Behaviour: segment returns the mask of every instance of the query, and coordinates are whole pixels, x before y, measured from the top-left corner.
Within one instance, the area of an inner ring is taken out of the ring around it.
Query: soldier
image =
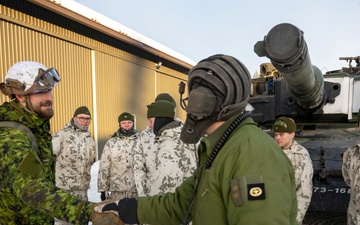
[[[149,118],[149,126],[155,135],[155,159],[153,168],[149,171],[151,179],[149,181],[149,195],[162,195],[168,192],[174,192],[176,187],[180,185],[184,180],[192,175],[196,167],[196,162],[194,149],[188,144],[183,143],[180,139],[181,130],[183,126],[181,122],[174,120],[175,110],[174,112],[175,105],[169,101],[163,100],[159,100],[148,105],[147,117]]]
[[[0,128],[0,176],[1,180],[0,189],[0,224],[37,224],[48,225],[53,224],[54,217],[76,224],[87,224],[90,219],[94,225],[116,223],[120,220],[112,215],[96,213],[93,209],[96,204],[85,201],[80,198],[71,195],[55,186],[55,158],[52,148],[49,120],[53,117],[52,103],[53,99],[52,90],[61,79],[55,68],[48,69],[41,63],[29,61],[23,61],[15,64],[11,67],[5,77],[5,82],[0,84],[2,93],[10,97],[12,101],[3,103],[0,107],[0,120],[17,126]],[[24,133],[26,129],[30,129],[30,132]],[[18,127],[26,127],[22,130]]]
[[[233,57],[225,55],[215,55],[201,61],[190,70],[188,78],[188,88],[189,94],[186,106],[187,118],[181,133],[181,140],[185,143],[196,143],[201,139],[198,150],[199,168],[173,192],[149,197],[127,198],[111,203],[99,204],[94,210],[105,213],[113,213],[119,216],[123,222],[130,223],[164,224],[186,224],[191,220],[193,225],[208,224],[214,224],[218,225],[233,224],[241,225],[246,224],[291,225],[297,224],[296,217],[297,211],[296,192],[294,183],[294,172],[290,161],[272,138],[259,128],[250,116],[247,105],[250,96],[251,78],[247,69],[240,61]]]
[[[132,170],[133,164],[133,151],[139,139],[139,133],[134,128],[134,116],[128,112],[124,112],[118,116],[119,128],[106,143],[103,150],[99,167],[98,180],[98,191],[101,192],[101,200],[110,199],[114,200],[127,197],[138,197],[134,179],[134,175]],[[108,195],[110,191],[112,195]]]
[[[156,152],[155,139],[155,135],[148,125],[140,134],[139,140],[136,147],[133,153],[134,161],[133,169],[136,186],[139,196],[148,196],[150,193],[149,183],[151,179],[151,172],[155,165],[155,156]],[[171,102],[176,108],[176,103],[172,96],[167,93],[161,93],[156,96],[155,101],[161,100],[165,100]],[[183,126],[183,123],[178,117],[176,120],[180,121]]]
[[[306,148],[297,143],[294,139],[296,130],[296,125],[294,120],[290,118],[284,116],[278,118],[275,122],[272,128],[277,143],[288,157],[291,160],[295,174],[295,184],[297,196],[298,211],[297,216],[297,222],[301,225],[311,201],[313,186],[312,180],[313,176],[313,170],[312,161],[308,152]]]
[[[75,196],[79,197],[84,200],[88,201],[87,192],[90,186],[91,176],[91,165],[95,162],[96,158],[95,142],[90,133],[89,128],[91,120],[91,115],[89,110],[86,106],[82,106],[76,109],[70,122],[66,124],[62,130],[53,135],[52,141],[54,154],[56,155],[55,182],[56,186]],[[55,225],[68,225],[69,223],[55,218]]]
[[[360,198],[360,178],[359,174],[360,168],[360,137],[359,137],[356,145],[349,148],[344,152],[343,157],[342,172],[345,182],[349,185],[350,189],[350,199],[348,208],[347,213],[347,225],[355,225],[360,224],[360,213],[359,215],[360,207],[360,203],[358,199]],[[360,129],[360,108],[357,117],[357,128]]]

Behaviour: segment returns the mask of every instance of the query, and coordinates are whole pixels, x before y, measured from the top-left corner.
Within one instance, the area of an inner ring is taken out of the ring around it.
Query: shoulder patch
[[[238,207],[243,205],[245,202],[255,200],[261,200],[265,199],[265,189],[262,177],[261,175],[254,174],[256,175],[251,175],[243,177],[231,179],[231,193],[234,204]]]
[[[37,178],[40,174],[42,171],[42,164],[41,164],[39,159],[31,153],[27,154],[20,164],[17,169],[21,172],[34,178]]]

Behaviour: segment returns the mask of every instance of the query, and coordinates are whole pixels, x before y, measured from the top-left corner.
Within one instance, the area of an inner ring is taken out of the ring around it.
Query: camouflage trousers
[[[347,225],[356,225],[360,224],[360,213],[359,215],[357,207],[353,204],[351,200],[350,200],[347,212]]]
[[[67,192],[73,195],[81,198],[82,199],[87,201],[88,199],[87,194],[87,190],[64,190]],[[54,221],[54,225],[72,225],[72,223],[69,223],[65,221],[63,221],[59,219],[55,218]]]

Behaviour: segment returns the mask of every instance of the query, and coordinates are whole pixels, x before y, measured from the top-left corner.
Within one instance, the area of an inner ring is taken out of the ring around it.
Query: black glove
[[[117,202],[112,202],[107,204],[102,208],[102,212],[111,211],[113,211],[118,212],[119,208],[118,210],[118,206]]]
[[[101,197],[100,195],[101,201],[107,200],[106,199],[105,192],[101,192]]]
[[[134,198],[125,198],[123,199],[122,199],[118,202],[114,202],[107,204],[105,204],[102,208],[102,212],[111,211],[119,212],[118,213],[121,220],[128,224],[139,224],[139,222],[137,218],[137,200]]]

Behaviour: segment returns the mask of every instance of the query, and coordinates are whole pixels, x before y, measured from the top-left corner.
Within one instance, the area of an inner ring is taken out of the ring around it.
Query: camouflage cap
[[[272,127],[273,132],[286,132],[291,133],[296,131],[296,126],[295,121],[291,118],[290,118],[283,116],[284,117],[280,117],[277,119]]]
[[[131,114],[127,112],[123,112],[125,113],[120,114],[118,118],[118,122],[124,121],[125,120],[129,120],[133,122],[134,122],[134,116]]]

